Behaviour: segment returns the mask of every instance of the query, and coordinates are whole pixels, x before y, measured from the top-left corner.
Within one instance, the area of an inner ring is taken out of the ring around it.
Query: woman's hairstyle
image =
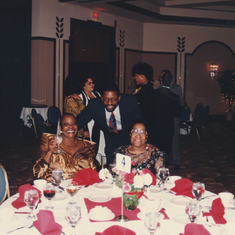
[[[80,88],[80,91],[82,91],[84,86],[85,86],[85,84],[88,80],[89,78],[92,79],[92,80],[95,85],[95,77],[91,74],[85,74],[84,76],[83,74],[81,81],[80,86],[79,90]]]
[[[171,86],[172,80],[172,75],[170,71],[166,69],[164,70],[162,70],[161,74],[161,78],[163,85],[167,86]]]
[[[149,64],[140,62],[140,63],[135,64],[133,68],[132,69],[132,76],[136,76],[134,75],[137,74],[144,75],[148,81],[153,81],[153,69]]]

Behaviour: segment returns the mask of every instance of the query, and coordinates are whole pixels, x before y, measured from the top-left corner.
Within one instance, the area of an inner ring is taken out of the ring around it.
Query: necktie
[[[111,132],[118,133],[116,124],[116,120],[114,115],[112,111],[109,122],[109,131]]]

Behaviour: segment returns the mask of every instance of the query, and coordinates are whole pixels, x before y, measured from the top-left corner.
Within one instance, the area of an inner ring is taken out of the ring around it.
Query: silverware
[[[41,199],[39,199],[35,207],[35,209],[37,209],[39,204],[41,201]]]
[[[28,225],[26,226],[22,226],[7,232],[8,233],[10,233],[24,228],[28,228],[29,229],[33,227],[33,224],[29,226]]]
[[[52,181],[52,185],[57,187],[63,191],[66,189],[62,188],[64,187],[58,186],[54,183]]]
[[[226,206],[223,208],[228,209],[235,210],[235,207],[230,206],[232,207],[226,207]],[[211,206],[203,206],[204,208],[211,209]]]
[[[30,212],[24,212],[16,211],[13,213],[18,214],[30,214]]]

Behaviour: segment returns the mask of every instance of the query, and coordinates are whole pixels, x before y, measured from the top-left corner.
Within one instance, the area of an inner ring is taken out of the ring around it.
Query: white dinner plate
[[[106,183],[97,183],[93,186],[99,189],[110,189],[114,186],[112,184]]]
[[[67,193],[63,192],[61,193],[56,193],[54,198],[51,199],[54,201],[58,201],[66,199],[68,197]]]
[[[174,204],[177,205],[187,206],[186,205],[191,199],[181,196],[177,196],[175,197],[170,201]]]
[[[152,186],[154,185],[150,186],[150,189],[149,190],[151,194],[162,192],[162,188],[158,186]]]
[[[102,202],[106,202],[111,200],[111,197],[105,194],[97,194],[93,195],[90,195],[88,198],[90,201],[102,203]]]
[[[143,218],[143,214],[144,213],[140,212],[138,214],[137,212],[137,217],[141,220],[145,219]],[[162,220],[164,217],[164,215],[163,214],[159,212],[161,217]]]
[[[189,219],[186,214],[184,215],[176,216],[172,218],[173,221],[180,224],[185,224],[190,223]]]
[[[91,220],[100,221],[105,221],[112,220],[115,216],[116,215],[112,212],[111,212],[106,215],[108,216],[100,215],[94,215],[90,213],[89,212],[89,217]]]

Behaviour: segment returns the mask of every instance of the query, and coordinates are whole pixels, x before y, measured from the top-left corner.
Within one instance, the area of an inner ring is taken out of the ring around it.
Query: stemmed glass
[[[58,134],[57,134],[55,138],[55,140],[57,144],[57,150],[53,153],[61,153],[60,146],[60,145],[62,141],[62,135]]]
[[[46,209],[53,209],[53,206],[51,204],[51,200],[55,195],[56,191],[54,186],[52,185],[54,184],[48,183],[44,186],[43,191],[43,193],[45,197],[49,200],[49,203],[47,207],[46,205]]]
[[[35,216],[33,212],[34,209],[37,202],[38,202],[39,198],[39,194],[37,190],[28,190],[30,191],[26,191],[24,195],[24,201],[30,209],[30,213],[27,218],[30,219],[35,218]]]
[[[52,180],[53,184],[57,186],[57,192],[62,192],[59,190],[59,186],[63,178],[63,171],[59,169],[55,169],[57,170],[53,170],[52,173]]]
[[[199,216],[200,212],[200,207],[197,202],[193,201],[190,202],[186,204],[186,208],[185,211],[189,218],[191,223],[195,222],[196,218]]]
[[[81,219],[81,211],[80,207],[75,204],[72,204],[66,207],[66,218],[70,224],[73,229],[73,233],[71,234],[76,234],[75,232],[75,228],[77,224]]]
[[[113,178],[113,182],[117,181],[115,179],[116,173],[112,170],[116,167],[116,163],[113,163],[109,164],[109,171]]]
[[[205,191],[205,187],[204,183],[196,182],[195,184],[194,182],[192,189],[192,193],[195,197],[198,202],[199,202]]]
[[[169,171],[169,169],[167,168],[160,168],[159,171],[158,176],[160,180],[163,185],[163,190],[166,190],[165,186],[165,182],[168,178],[170,174]]]
[[[145,213],[144,219],[144,223],[148,230],[151,235],[153,235],[157,229],[159,226],[160,228],[160,223],[162,219],[162,217],[160,213],[155,211],[154,213],[154,211],[150,211],[150,212]]]
[[[70,183],[69,181],[66,187],[66,190],[71,197],[71,199],[69,203],[70,204],[75,204],[77,203],[73,201],[73,196],[76,195],[76,194],[80,188],[80,187],[77,182],[75,182],[71,181]]]

